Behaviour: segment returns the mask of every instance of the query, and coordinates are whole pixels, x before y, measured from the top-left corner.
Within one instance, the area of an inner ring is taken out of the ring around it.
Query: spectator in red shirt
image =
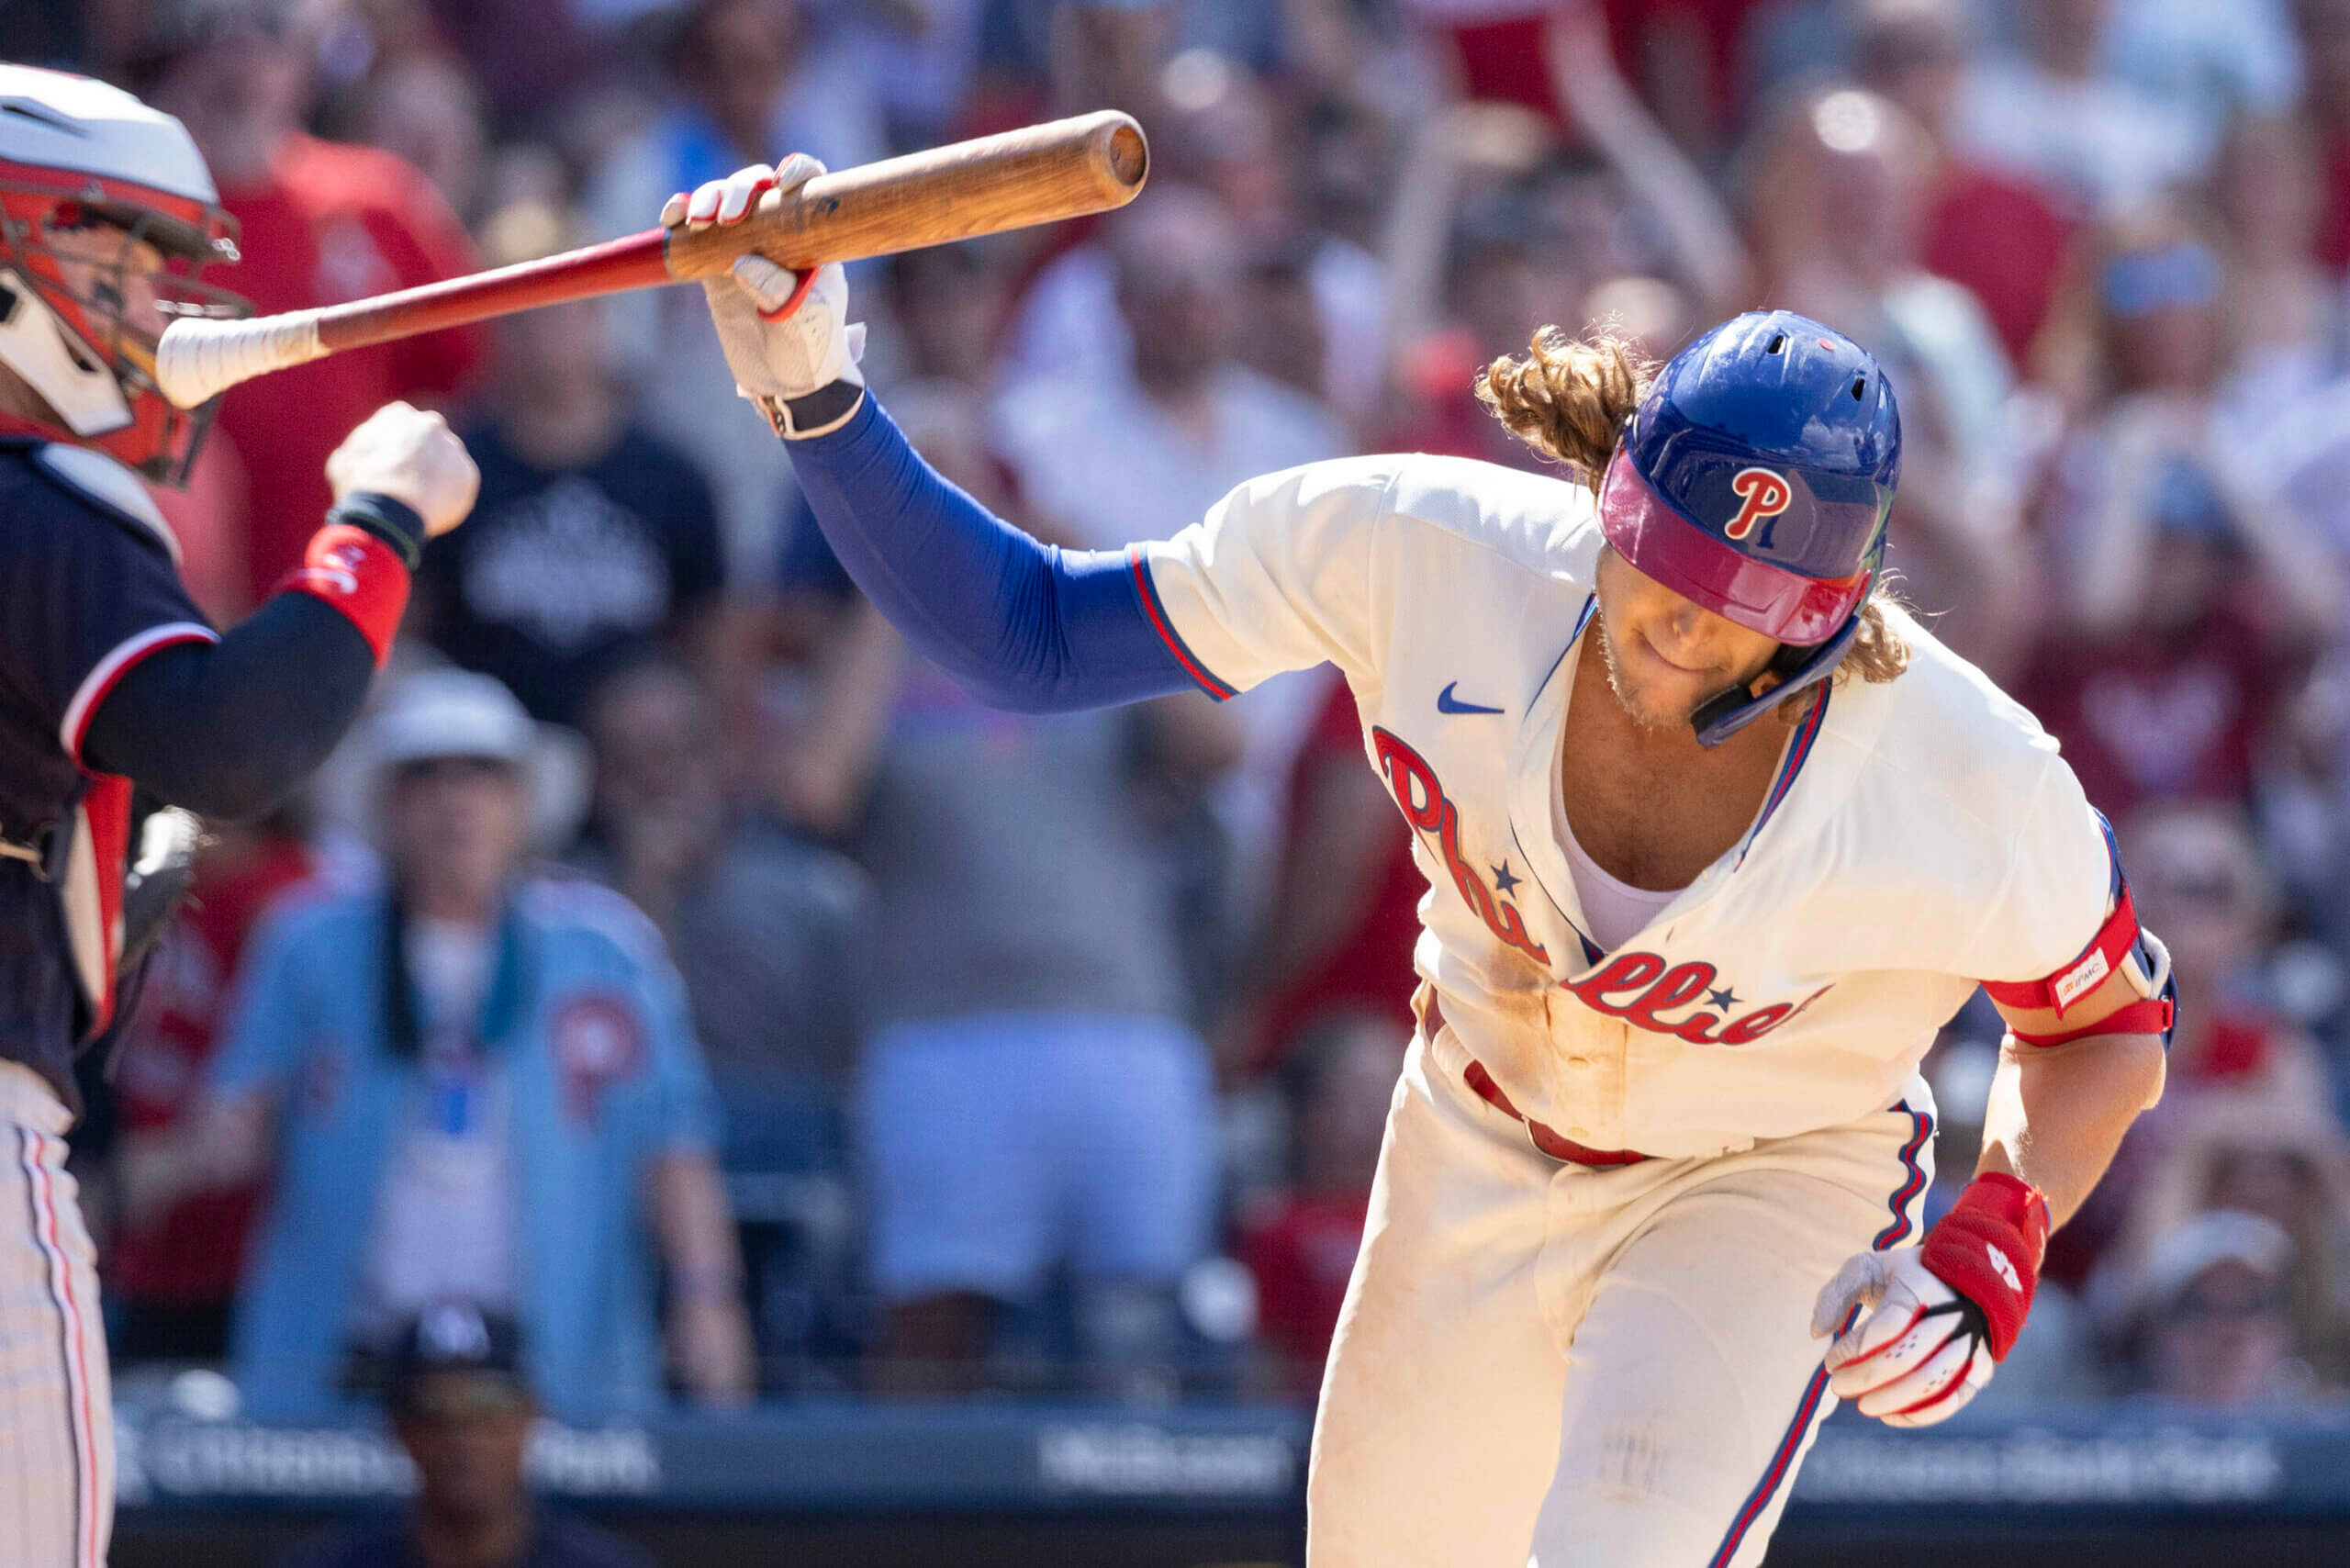
[[[1289,1075],[1295,1185],[1265,1213],[1242,1224],[1241,1255],[1258,1282],[1260,1336],[1284,1387],[1305,1394],[1317,1387],[1363,1234],[1385,1121],[1407,1033],[1383,1015],[1344,1010],[1324,1014],[1305,1036]]]
[[[1860,7],[1854,41],[1854,66],[1860,83],[1900,106],[1930,140],[1937,157],[1933,184],[1920,223],[1919,257],[1927,271],[1964,285],[1977,297],[2013,363],[2023,364],[2052,303],[2059,273],[2077,225],[2033,185],[1968,159],[1948,138],[1950,116],[1968,55],[1967,18],[1957,0],[1871,0]]]
[[[2099,238],[2081,306],[2092,411],[2065,442],[2041,516],[2053,555],[2051,622],[2065,631],[2045,642],[2019,693],[2060,739],[2092,802],[2117,818],[2144,800],[2248,798],[2254,756],[2275,704],[2291,691],[2308,655],[2338,623],[2343,584],[2339,560],[2222,420],[2215,395],[2231,352],[2221,308],[2226,269],[2203,230],[2177,213],[2154,212],[2113,225]]]
[[[251,929],[275,896],[313,873],[312,855],[281,817],[258,826],[220,823],[198,864],[196,882],[163,941],[114,1072],[121,1126],[117,1156],[128,1164],[182,1119],[215,1051],[220,1012]],[[108,1283],[119,1314],[113,1337],[118,1365],[146,1359],[218,1360],[226,1356],[228,1324],[259,1192],[251,1184],[192,1194],[144,1224],[127,1225],[113,1237]]]
[[[149,101],[181,118],[208,160],[227,210],[240,222],[243,261],[216,276],[265,314],[334,304],[475,271],[479,263],[461,226],[426,177],[391,153],[316,140],[299,129],[314,93],[312,42],[282,0],[244,0],[241,4],[165,6],[147,54]],[[476,326],[342,353],[246,383],[222,398],[218,428],[243,458],[250,487],[249,583],[257,601],[295,565],[330,499],[323,474],[325,458],[348,431],[386,401],[445,404],[471,385],[485,352],[485,331]]]

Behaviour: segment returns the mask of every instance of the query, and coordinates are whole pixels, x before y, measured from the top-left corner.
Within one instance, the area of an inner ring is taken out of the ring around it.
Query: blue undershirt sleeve
[[[918,651],[951,674],[979,700],[1002,709],[1037,712],[1096,708],[1202,688],[1158,631],[1143,599],[1142,566],[1115,552],[1070,552],[1041,543],[996,517],[923,460],[868,392],[856,412],[836,431],[788,443],[794,467],[826,542],[852,579]]]

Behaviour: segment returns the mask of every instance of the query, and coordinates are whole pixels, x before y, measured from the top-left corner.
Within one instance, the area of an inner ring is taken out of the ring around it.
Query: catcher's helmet
[[[1738,688],[1706,703],[1694,718],[1702,742],[1714,745],[1792,693],[1829,674],[1859,629],[1859,610],[1879,570],[1899,467],[1899,420],[1894,394],[1875,359],[1847,338],[1811,319],[1784,310],[1744,314],[1707,332],[1665,364],[1638,408],[1602,478],[1598,509],[1606,537],[1633,567],[1707,610],[1789,645],[1777,668],[1784,681],[1761,700]]]
[[[180,481],[206,421],[164,400],[152,380],[157,330],[125,314],[140,291],[125,286],[135,273],[166,312],[243,315],[245,301],[196,279],[205,263],[237,260],[233,221],[222,208],[201,154],[181,123],[108,84],[67,73],[0,63],[0,363],[39,394],[55,418],[33,420],[48,437],[100,450],[154,480]],[[107,260],[95,246],[61,252],[60,236],[85,230],[119,237]],[[162,270],[151,273],[133,264],[142,240],[162,253]]]

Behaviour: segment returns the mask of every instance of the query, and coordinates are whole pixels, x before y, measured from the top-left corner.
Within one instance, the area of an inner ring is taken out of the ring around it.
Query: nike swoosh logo
[[[1436,704],[1440,713],[1453,715],[1498,714],[1505,711],[1503,708],[1479,705],[1460,700],[1455,696],[1457,682],[1449,683],[1440,694]]]

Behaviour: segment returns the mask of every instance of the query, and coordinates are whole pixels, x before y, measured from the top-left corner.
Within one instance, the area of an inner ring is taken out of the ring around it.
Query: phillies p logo
[[[1726,527],[1726,535],[1732,540],[1744,540],[1758,523],[1783,513],[1792,502],[1792,487],[1782,475],[1763,467],[1752,466],[1739,471],[1731,480],[1731,490],[1742,499],[1740,508]]]

